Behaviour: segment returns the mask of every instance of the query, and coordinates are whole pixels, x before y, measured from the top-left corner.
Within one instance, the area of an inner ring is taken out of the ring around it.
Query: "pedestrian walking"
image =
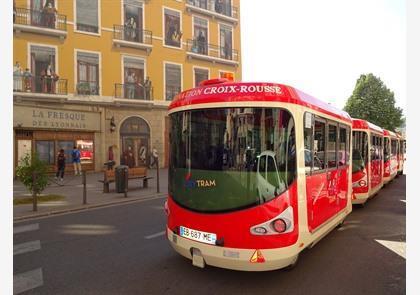
[[[80,161],[81,155],[80,150],[76,147],[78,146],[74,146],[72,153],[72,160],[74,168],[75,175],[81,175],[81,159]]]
[[[61,182],[63,181],[65,166],[66,159],[64,151],[64,149],[60,149],[60,150],[57,157],[57,170],[55,178],[57,181],[59,177]]]

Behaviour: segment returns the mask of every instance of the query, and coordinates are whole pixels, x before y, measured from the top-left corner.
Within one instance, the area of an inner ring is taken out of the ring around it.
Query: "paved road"
[[[235,294],[381,294],[405,294],[405,270],[406,262],[403,253],[389,249],[405,241],[405,201],[405,176],[401,176],[386,187],[363,208],[355,208],[343,227],[330,233],[312,249],[303,252],[295,269],[291,271],[283,270],[259,273],[238,272],[211,267],[200,269],[192,266],[190,261],[176,254],[167,242],[163,233],[165,227],[164,198],[29,221],[14,224],[14,288],[17,293],[26,294]]]

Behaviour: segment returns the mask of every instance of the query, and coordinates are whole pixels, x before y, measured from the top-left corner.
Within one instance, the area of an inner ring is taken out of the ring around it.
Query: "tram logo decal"
[[[200,187],[198,188],[207,187],[216,187],[216,181],[215,179],[211,180],[203,179],[199,179],[195,180],[191,179],[192,175],[192,173],[188,173],[185,178],[185,182],[184,186],[187,188],[195,188]]]

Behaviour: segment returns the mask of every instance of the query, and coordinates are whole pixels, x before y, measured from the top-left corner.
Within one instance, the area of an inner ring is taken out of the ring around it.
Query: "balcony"
[[[147,30],[143,30],[130,28],[126,26],[120,25],[114,25],[113,42],[117,47],[121,46],[134,48],[146,50],[148,55],[152,49],[152,32]]]
[[[236,66],[240,65],[239,64],[239,54],[237,50],[226,47],[228,46],[222,47],[202,42],[199,42],[195,40],[187,40],[187,54],[188,58],[192,58],[201,60],[210,61],[214,63],[218,63]]]
[[[139,84],[135,83],[130,83],[120,84],[116,83],[115,86],[115,98],[122,99],[144,100],[153,100],[153,86],[149,89]]]
[[[47,9],[40,11],[32,10],[24,8],[16,8],[16,15],[14,15],[14,21],[13,28],[16,33],[23,32],[36,33],[55,37],[59,37],[63,40],[67,35],[67,20],[65,15],[58,14],[54,11]]]
[[[14,96],[19,97],[32,98],[59,99],[64,99],[67,95],[67,79],[59,79],[58,76],[32,76],[14,75],[13,80],[13,88]]]
[[[172,101],[176,95],[178,95],[181,91],[181,87],[179,86],[174,86],[166,85],[165,94],[165,100],[168,101]]]
[[[186,8],[188,12],[195,12],[225,21],[227,21],[236,25],[239,19],[239,15],[237,7],[231,6],[229,1],[224,1],[221,3],[217,0],[187,0],[186,4]]]
[[[97,82],[93,81],[79,81],[76,85],[76,91],[77,95],[88,95],[86,96],[93,95],[99,95],[99,86]]]

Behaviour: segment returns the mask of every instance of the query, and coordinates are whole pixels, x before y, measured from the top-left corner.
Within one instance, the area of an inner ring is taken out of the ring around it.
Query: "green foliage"
[[[32,157],[30,153],[28,153],[20,159],[18,167],[16,169],[16,175],[24,185],[32,194],[34,191],[37,196],[45,189],[48,184],[47,167],[46,163],[40,160],[38,155],[36,152]],[[36,178],[35,184],[33,181],[33,176],[35,172]]]
[[[395,102],[394,93],[387,88],[381,80],[370,73],[366,75],[362,74],[357,81],[353,93],[345,105],[344,110],[349,113],[351,117],[366,120],[388,130],[395,131],[395,129],[401,126],[405,121],[402,114],[402,109],[395,106]]]

